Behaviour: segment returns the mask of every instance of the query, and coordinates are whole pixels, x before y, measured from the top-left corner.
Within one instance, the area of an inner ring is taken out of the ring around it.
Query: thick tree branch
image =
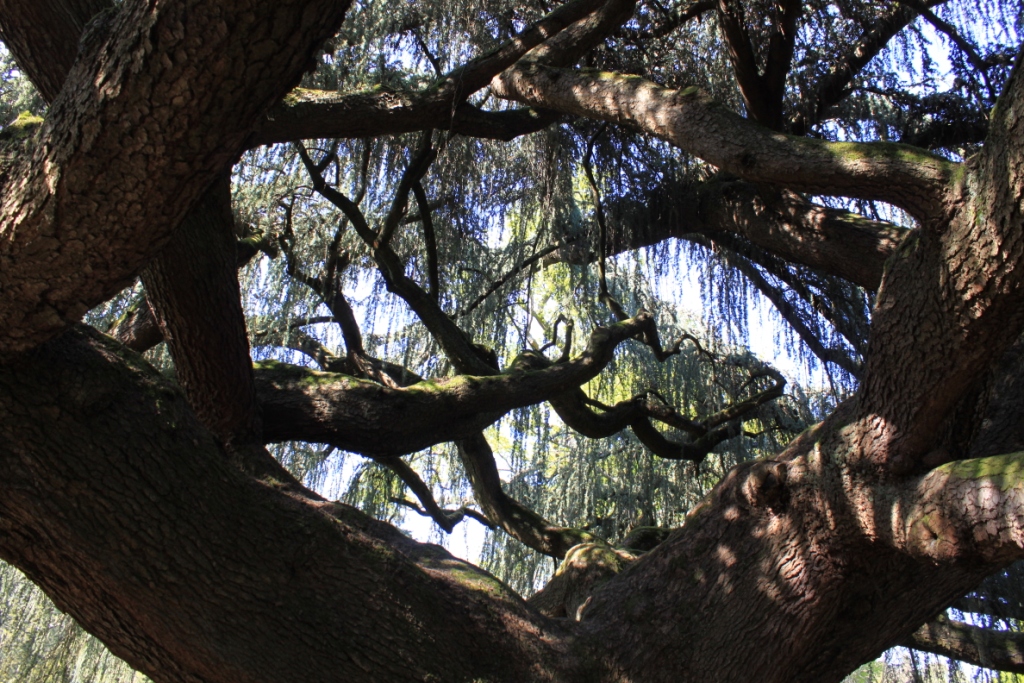
[[[131,307],[106,333],[134,351],[142,353],[156,346],[163,341],[163,335],[151,311],[148,301],[142,299],[139,303]]]
[[[112,0],[40,0],[36,2],[26,2],[18,0],[3,0],[0,4],[0,36],[5,46],[15,57],[20,68],[30,80],[45,101],[52,102],[58,95],[75,59],[80,38],[87,24],[97,14],[114,6]]]
[[[431,129],[448,130],[476,136],[506,139],[546,127],[553,120],[550,115],[533,112],[484,112],[463,103],[468,96],[486,86],[493,77],[513,64],[529,51],[602,6],[602,0],[570,0],[495,49],[446,74],[428,89],[409,92],[373,92],[348,94],[300,89],[294,91],[279,105],[268,113],[266,122],[250,143],[256,145],[328,137],[363,137]]]
[[[258,119],[301,77],[316,46],[334,32],[349,4],[320,0],[287,0],[270,5],[246,0],[211,5],[188,0],[157,5],[129,4],[84,37],[81,52],[49,113],[33,155],[27,156],[4,190],[0,231],[0,353],[24,350],[56,334],[66,324],[128,284],[148,260],[165,244],[192,202],[233,162]],[[164,60],[167,51],[177,52],[181,59]],[[155,37],[160,49],[150,40],[139,40],[142,34]],[[228,39],[245,33],[246,41]],[[97,226],[80,232],[76,226]]]
[[[467,136],[507,141],[546,128],[560,117],[553,112],[528,108],[505,111],[485,111],[466,103],[453,107],[449,103],[436,101],[433,96],[420,93],[379,91],[349,94],[298,88],[294,90],[279,104],[268,113],[266,121],[249,141],[251,147],[277,143],[323,138],[358,138],[414,132],[430,129],[449,131]]]
[[[23,439],[28,449],[0,449],[0,557],[24,569],[55,601],[136,668],[155,680],[202,680],[210,682],[324,680],[323,672],[336,679],[547,681],[582,680],[574,671],[570,634],[537,614],[495,578],[434,546],[415,544],[396,530],[349,507],[258,482],[227,465],[211,435],[196,422],[180,393],[139,357],[81,326],[0,368],[0,436],[6,445]],[[27,397],[56,416],[44,426],[19,408]]]
[[[1024,222],[1024,209],[1018,200],[1024,193],[1024,119],[1014,113],[1024,100],[1024,72],[1020,55],[1002,97],[990,116],[990,131],[984,149],[973,159],[956,188],[961,200],[954,217],[941,232],[922,231],[916,239],[905,241],[889,264],[875,307],[863,383],[858,396],[863,454],[876,464],[904,473],[914,470],[934,447],[938,427],[971,384],[1016,340],[1024,326],[1024,270],[1016,266],[1024,257],[1024,240],[1019,229]]]
[[[1024,454],[1015,453],[949,462],[893,492],[895,505],[891,512],[878,520],[878,533],[895,546],[911,554],[945,562],[962,558],[974,558],[998,566],[1024,557],[1024,520],[1020,515],[1024,502]]]
[[[630,126],[660,138],[746,180],[772,184],[799,191],[886,201],[901,207],[929,224],[947,215],[948,187],[958,165],[912,147],[888,143],[833,143],[775,133],[725,110],[697,88],[672,91],[635,76],[551,68],[534,63],[520,63],[493,80],[492,87],[499,96],[568,113]]]
[[[459,376],[415,384],[403,388],[271,362],[256,364],[255,381],[264,421],[264,438],[269,442],[299,440],[328,443],[344,450],[373,455],[404,455],[442,442],[468,438],[515,408],[535,404],[579,386],[596,376],[612,359],[615,347],[654,324],[649,313],[642,313],[635,318],[593,331],[587,349],[575,359],[536,370],[524,370],[515,362],[509,372],[484,376]]]
[[[252,368],[244,315],[241,306],[236,270],[234,222],[230,204],[230,179],[225,176],[214,183],[187,217],[173,239],[141,273],[148,300],[175,362],[176,376],[200,422],[223,442],[235,447],[261,442],[261,428],[252,377]]]
[[[1024,673],[1024,634],[979,627],[950,619],[944,615],[940,615],[916,631],[901,644],[913,648],[963,661],[976,666],[1016,673]]]
[[[786,0],[775,5],[774,14],[774,22],[769,42],[766,63],[763,71],[762,80],[768,99],[769,114],[772,118],[765,124],[776,129],[781,129],[783,125],[784,104],[787,78],[791,70],[798,30],[798,22],[803,11],[803,0]]]
[[[746,20],[742,2],[735,0],[718,0],[717,13],[739,90],[749,116],[763,125],[773,129],[777,127],[777,119],[771,109],[771,96],[759,70],[757,58],[746,27]]]
[[[799,263],[848,280],[868,290],[877,290],[885,262],[908,231],[884,222],[870,220],[856,214],[815,204],[793,193],[785,192],[776,196],[750,183],[728,178],[717,178],[693,186],[681,187],[666,183],[650,195],[640,198],[628,197],[606,202],[609,225],[608,251],[610,255],[656,244],[673,237],[684,239],[696,233],[716,241],[726,234],[738,234],[758,246],[790,262]],[[589,263],[596,259],[596,253],[587,251],[582,241],[562,247],[545,262]]]
[[[226,176],[217,180],[185,217],[174,238],[141,273],[147,290],[149,319],[158,323],[174,359],[177,377],[199,419],[248,470],[263,473],[279,473],[279,467],[261,447],[260,422],[252,379],[252,368],[236,273],[235,223],[231,208],[230,181]],[[60,52],[41,65],[30,59],[46,33],[33,27],[9,27],[4,34],[16,40],[31,70],[46,68],[42,76],[37,72],[34,79],[44,83],[63,82],[70,68],[60,73],[62,58],[74,53],[72,44],[58,45]],[[61,7],[59,24],[71,32],[80,24],[85,13],[98,9],[85,3],[72,2]],[[135,316],[128,331],[137,345],[147,342],[154,336],[139,328],[148,318]],[[57,94],[42,93],[48,101]]]
[[[524,58],[526,61],[543,63],[555,66],[569,66],[575,63],[599,44],[611,33],[629,19],[635,8],[635,0],[607,0],[595,12],[571,25],[552,38],[527,53]]]
[[[571,528],[555,526],[536,513],[510,497],[504,492],[491,448],[482,433],[456,442],[461,461],[474,491],[478,503],[489,519],[519,541],[539,552],[560,559],[575,545],[600,540],[587,532]]]

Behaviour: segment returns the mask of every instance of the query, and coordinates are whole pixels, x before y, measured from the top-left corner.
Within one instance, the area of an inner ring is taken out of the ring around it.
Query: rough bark
[[[389,526],[370,519],[351,508],[255,481],[227,463],[214,438],[197,423],[181,394],[138,356],[84,328],[70,331],[0,370],[0,557],[20,567],[57,602],[122,657],[157,681],[207,682],[382,680],[568,680],[575,660],[565,652],[570,638],[557,624],[543,620],[494,578],[432,546],[413,543]]]
[[[75,59],[80,38],[90,20],[100,12],[113,6],[110,0],[47,0],[39,2],[25,2],[17,0],[4,0],[0,5],[0,37],[9,51],[16,56],[19,66],[29,77],[44,100],[50,102],[56,98]]]
[[[870,220],[859,215],[818,205],[792,193],[773,194],[751,183],[735,179],[721,178],[683,188],[664,184],[640,203],[631,197],[606,206],[609,225],[607,244],[609,255],[656,244],[671,238],[687,239],[687,235],[699,234],[714,239],[724,234],[738,234],[758,246],[791,262],[798,263],[841,277],[872,291],[878,288],[886,261],[908,231],[888,223]],[[597,255],[580,242],[560,248],[544,261],[552,262],[591,263]]]
[[[573,605],[575,621],[545,619],[487,574],[345,507],[246,475],[228,463],[224,450],[170,385],[139,358],[97,333],[77,328],[53,338],[63,323],[126,280],[166,241],[188,205],[224,169],[265,110],[297,76],[316,41],[336,26],[344,7],[329,2],[205,4],[183,1],[126,5],[107,34],[99,24],[54,106],[33,158],[7,184],[0,225],[0,448],[0,557],[17,565],[114,651],[159,681],[427,680],[564,681],[748,681],[833,681],[900,641],[987,574],[1024,554],[1024,455],[996,451],[940,453],[949,418],[1022,330],[1021,312],[1024,80],[1020,64],[995,112],[984,153],[962,169],[901,147],[836,146],[777,135],[725,114],[697,93],[669,93],[639,79],[518,66],[495,84],[507,94],[584,115],[638,125],[753,181],[895,201],[918,214],[924,225],[896,251],[882,277],[864,385],[857,396],[775,458],[735,468],[669,539]],[[606,345],[535,374],[457,378],[448,389],[486,381],[495,402],[505,381],[557,390],[584,381],[609,362],[615,343],[643,332],[636,318],[603,331]],[[541,520],[515,527],[517,511],[498,497],[487,503],[514,533],[544,532],[536,543],[570,543]],[[374,253],[400,289],[403,270],[384,240]],[[493,462],[469,456],[482,489],[494,491]],[[596,34],[570,35],[562,57]],[[408,288],[403,294],[427,311],[431,300]],[[472,368],[472,350],[452,352]],[[997,425],[989,433],[1006,437],[1014,428]]]
[[[261,438],[261,427],[253,380],[248,340],[236,273],[235,231],[230,202],[230,182],[226,176],[216,181],[187,216],[175,236],[141,274],[148,299],[174,360],[176,376],[200,422],[226,443],[257,443]]]
[[[7,182],[0,211],[0,352],[9,353],[28,348],[56,334],[64,325],[125,286],[165,243],[195,198],[234,161],[259,118],[292,87],[308,66],[315,46],[334,32],[348,4],[325,1],[270,3],[242,1],[214,6],[192,2],[174,2],[151,7],[133,3],[98,24],[82,40],[81,53],[50,110],[32,155],[25,155],[14,179]],[[248,41],[231,39],[244,33]]]
[[[553,68],[534,62],[521,62],[493,80],[492,89],[501,97],[570,114],[632,127],[658,137],[746,180],[784,186],[792,190],[886,201],[901,207],[924,222],[948,220],[949,182],[956,172],[957,165],[919,149],[891,143],[833,143],[772,132],[721,107],[695,86],[678,91],[664,88],[642,78],[611,73]]]

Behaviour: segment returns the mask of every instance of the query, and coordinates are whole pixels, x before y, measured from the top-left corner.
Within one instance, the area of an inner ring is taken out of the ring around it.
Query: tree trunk
[[[997,375],[983,388],[978,383],[1024,326],[1024,241],[1020,237],[1024,188],[1024,75],[1019,64],[996,111],[984,152],[965,167],[897,146],[837,145],[773,134],[723,112],[701,93],[667,91],[639,80],[534,65],[517,66],[494,84],[504,96],[640,127],[755,182],[785,179],[790,187],[896,202],[922,219],[922,227],[894,251],[882,276],[863,387],[857,396],[775,458],[736,467],[667,541],[595,590],[569,620],[544,617],[485,572],[311,492],[242,472],[172,386],[136,355],[94,331],[66,324],[134,276],[167,241],[189,206],[245,145],[261,116],[299,75],[315,43],[336,28],[345,7],[328,2],[200,2],[127,3],[108,28],[96,23],[50,113],[33,156],[5,187],[0,236],[0,557],[17,565],[111,649],[159,682],[422,681],[834,681],[899,641],[990,572],[1024,555],[1024,455],[1001,453],[1020,446],[1015,411],[998,411],[995,398],[1014,382]],[[456,378],[437,391],[455,404],[512,403],[506,389],[565,391],[596,375],[611,360],[614,344],[643,332],[644,315],[596,332],[585,355],[543,371]],[[615,1],[539,54],[595,44],[588,27],[621,19],[625,3]],[[253,432],[251,404],[225,431]],[[983,429],[960,429],[965,414],[1003,422]],[[510,49],[488,58],[504,67],[520,56]],[[246,42],[225,42],[231,31],[248,33]],[[316,413],[314,400],[291,408]],[[468,81],[483,79],[485,59]]]
[[[565,680],[574,663],[566,650],[569,637],[563,628],[538,616],[494,578],[434,546],[415,544],[396,530],[350,508],[255,481],[230,465],[215,439],[198,424],[180,393],[137,355],[85,328],[72,331],[0,369],[0,557],[20,567],[56,601],[121,657],[156,681],[257,682],[396,680]]]

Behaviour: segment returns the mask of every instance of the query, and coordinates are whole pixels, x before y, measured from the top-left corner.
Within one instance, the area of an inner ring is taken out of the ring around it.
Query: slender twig
[[[405,214],[408,203],[408,196],[414,185],[418,183],[426,173],[435,158],[437,153],[431,143],[433,131],[429,130],[422,135],[420,144],[409,165],[403,173],[393,199],[392,204],[384,220],[375,242],[375,247],[379,248],[388,245],[401,219]]]
[[[480,295],[465,308],[456,314],[456,317],[463,317],[469,314],[492,294],[518,274],[538,261],[573,242],[578,238],[559,242],[535,253],[524,260],[495,281]],[[463,268],[463,270],[474,270],[469,268]]]
[[[593,171],[591,161],[594,145],[599,136],[606,130],[608,123],[603,123],[589,140],[583,162],[584,170],[590,186],[595,209],[595,215],[599,230],[599,251],[598,256],[599,278],[599,300],[607,305],[617,320],[621,321],[628,318],[621,306],[611,295],[607,286],[606,265],[606,256],[608,252],[607,237],[607,226],[604,215],[600,192]]]
[[[444,74],[440,61],[433,54],[429,48],[418,28],[414,28],[411,32],[417,43],[434,70],[436,75],[439,77]]]
[[[436,237],[430,209],[425,191],[421,182],[417,181],[413,186],[413,192],[422,218],[424,238],[427,260],[428,292],[437,302],[440,298],[440,283]]]

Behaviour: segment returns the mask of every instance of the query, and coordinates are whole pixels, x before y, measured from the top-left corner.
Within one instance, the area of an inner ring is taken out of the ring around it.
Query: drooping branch
[[[666,459],[702,462],[711,450],[721,443],[743,433],[740,421],[763,405],[782,396],[786,381],[780,373],[765,366],[751,377],[751,382],[758,377],[765,376],[772,378],[772,385],[703,419],[695,420],[684,416],[652,390],[628,400],[608,406],[591,399],[578,387],[547,398],[548,402],[566,425],[588,438],[606,438],[629,427],[641,442],[654,454]],[[551,367],[552,363],[539,353],[530,352],[519,355],[513,367],[536,370]],[[679,442],[668,438],[653,426],[652,419],[686,433],[691,437],[689,442]]]
[[[313,162],[303,146],[299,145],[298,150],[316,191],[342,211],[348,217],[357,233],[370,250],[373,258],[389,289],[402,298],[417,315],[437,341],[459,373],[482,375],[494,374],[498,369],[486,359],[486,354],[473,343],[469,335],[460,328],[455,323],[441,308],[439,302],[410,277],[405,274],[405,265],[390,245],[383,228],[379,232],[372,229],[358,206],[339,191],[326,183],[320,170]],[[412,178],[423,175],[422,163],[411,163],[403,174],[403,181],[398,184],[407,193],[412,189]],[[400,205],[396,196],[392,207]]]
[[[679,91],[668,89],[636,76],[554,68],[531,62],[521,62],[492,81],[493,92],[502,97],[571,114],[634,127],[668,142],[746,180],[771,184],[799,191],[885,201],[897,205],[924,222],[942,220],[950,182],[958,165],[919,149],[891,143],[835,143],[775,133],[726,110],[695,86]]]
[[[291,226],[291,204],[285,204],[286,223],[278,241],[286,259],[288,275],[311,290],[333,314],[330,318],[292,321],[287,331],[260,330],[254,336],[254,341],[270,345],[279,345],[299,351],[314,359],[323,370],[342,373],[375,381],[386,386],[402,387],[422,379],[403,366],[373,357],[366,352],[361,331],[353,310],[342,290],[339,274],[348,267],[350,259],[349,253],[340,251],[340,238],[343,226],[339,226],[329,249],[327,271],[315,277],[302,270],[294,253],[294,236]],[[295,328],[314,322],[329,322],[338,324],[346,347],[346,357],[340,358],[315,339]],[[364,182],[356,198],[366,187]]]
[[[436,236],[431,211],[425,190],[420,182],[416,182],[412,187],[423,226],[424,246],[426,252],[428,283],[428,292],[435,300],[439,300],[441,291]]]
[[[751,183],[728,178],[716,178],[692,186],[680,187],[665,183],[657,191],[639,201],[634,197],[606,200],[609,223],[608,251],[610,255],[698,233],[714,240],[724,234],[737,233],[758,246],[791,262],[799,263],[848,280],[868,290],[876,290],[881,280],[884,263],[908,231],[888,223],[870,220],[856,214],[815,204],[794,193],[784,192],[774,197]],[[582,242],[563,247],[547,261],[586,263],[596,259],[596,254],[582,249]]]
[[[824,363],[833,363],[854,377],[859,377],[862,369],[856,360],[841,349],[827,348],[818,336],[808,327],[792,304],[787,301],[782,291],[771,285],[756,267],[745,258],[726,255],[727,262],[741,272],[772,304],[787,323],[814,354]]]
[[[991,65],[987,64],[974,47],[951,25],[937,16],[925,3],[918,0],[900,0],[901,3],[911,6],[930,24],[937,30],[945,35],[957,46],[967,59],[971,66],[975,68],[984,82],[990,98],[994,100],[998,94],[994,89],[988,75],[988,70]]]
[[[455,510],[445,510],[438,507],[436,511],[406,499],[393,498],[392,502],[411,509],[422,516],[429,517],[449,533],[454,530],[455,526],[466,518],[474,519],[489,529],[494,530],[499,528],[479,512],[465,505]],[[451,529],[446,529],[445,526],[451,526]]]
[[[400,458],[377,458],[377,460],[393,471],[413,493],[419,501],[419,506],[404,499],[393,499],[396,503],[412,509],[422,515],[430,517],[437,525],[448,533],[452,532],[457,524],[467,517],[475,519],[489,528],[495,528],[494,524],[484,516],[464,505],[456,510],[450,511],[442,509],[436,501],[430,488],[408,464]]]
[[[972,665],[1016,673],[1024,673],[1024,634],[975,626],[950,619],[944,615],[940,615],[916,631],[901,645],[967,662]]]
[[[962,612],[986,615],[1001,619],[1013,619],[1024,622],[1024,611],[1019,604],[1009,604],[988,596],[984,597],[969,595],[959,599],[951,604],[952,608]]]
[[[633,44],[641,44],[649,40],[665,37],[687,22],[715,9],[718,0],[699,0],[675,8],[661,21],[648,28],[642,29],[623,28],[618,32],[622,37]]]
[[[492,282],[483,293],[474,299],[464,308],[457,313],[457,317],[462,317],[469,314],[495,292],[520,273],[558,251],[565,248],[565,245],[576,240],[566,240],[566,242],[557,243],[541,249],[525,258],[518,264]]]
[[[478,503],[489,519],[519,541],[539,552],[557,558],[562,558],[572,547],[582,543],[598,541],[596,537],[582,530],[556,526],[509,496],[504,492],[491,448],[482,433],[455,442],[466,474],[472,486]]]

